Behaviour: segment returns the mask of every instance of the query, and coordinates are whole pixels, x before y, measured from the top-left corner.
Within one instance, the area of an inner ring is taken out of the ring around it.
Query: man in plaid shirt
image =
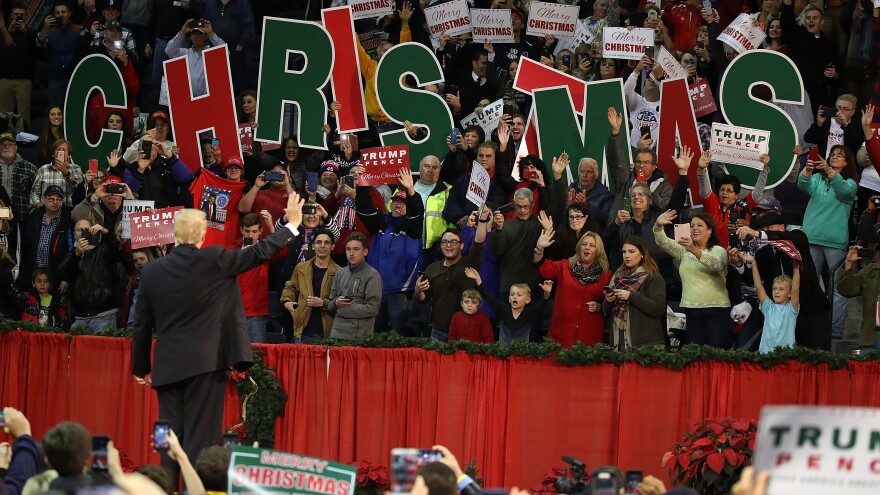
[[[33,164],[23,159],[17,152],[17,146],[14,135],[9,132],[2,132],[0,136],[0,183],[9,194],[12,201],[13,221],[22,223],[30,210],[30,198],[31,188],[35,179],[37,167]]]
[[[31,204],[35,209],[42,206],[42,193],[50,186],[59,186],[64,193],[63,199],[64,207],[73,208],[72,198],[73,192],[77,185],[83,182],[84,176],[79,166],[72,162],[70,155],[70,144],[65,140],[59,140],[56,145],[53,154],[52,162],[42,166],[38,169],[31,190],[30,198]]]

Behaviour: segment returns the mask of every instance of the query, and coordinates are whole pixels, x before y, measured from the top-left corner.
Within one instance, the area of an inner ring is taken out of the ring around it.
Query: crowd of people
[[[873,263],[880,195],[880,146],[873,134],[872,78],[877,56],[870,39],[880,39],[880,12],[866,1],[851,2],[844,15],[801,0],[727,1],[708,9],[700,1],[561,0],[580,7],[583,25],[601,38],[602,27],[653,27],[657,45],[676,55],[692,84],[705,82],[714,89],[735,52],[717,39],[720,31],[743,11],[768,33],[763,47],[789,55],[800,73],[807,93],[804,105],[781,105],[799,130],[798,161],[787,180],[772,190],[765,188],[770,160],[787,163],[793,156],[762,156],[763,172],[749,189],[709,152],[709,124],[722,119],[718,111],[698,118],[702,152],[677,147],[674,178],[657,167],[661,67],[648,55],[633,61],[603,58],[601,42],[560,50],[560,39],[526,35],[529,1],[475,0],[473,7],[510,9],[515,43],[474,43],[468,34],[431,39],[423,10],[434,2],[396,1],[394,15],[355,22],[361,37],[357,48],[370,130],[352,134],[338,132],[335,117],[341,109],[328,85],[327,151],[300,150],[296,135],[288,135],[276,150],[256,142],[246,151],[203,135],[200,165],[181,162],[166,108],[159,106],[163,59],[186,56],[194,95],[206,93],[201,51],[227,43],[240,123],[254,123],[256,116],[256,56],[259,51],[258,21],[266,15],[319,20],[320,6],[294,1],[265,4],[243,0],[135,1],[58,1],[43,20],[23,3],[3,3],[0,30],[0,115],[9,115],[0,138],[0,282],[2,313],[10,318],[99,334],[109,327],[130,327],[136,312],[141,271],[174,246],[131,249],[123,214],[125,201],[152,200],[155,208],[181,206],[205,211],[212,244],[248,250],[285,224],[287,198],[294,192],[306,198],[301,231],[273,259],[239,275],[241,301],[253,342],[288,340],[307,344],[321,338],[354,339],[382,331],[443,341],[465,339],[477,342],[554,341],[564,346],[605,343],[620,348],[670,344],[667,317],[680,311],[686,318],[685,331],[674,335],[683,342],[766,351],[791,344],[830,350],[832,338],[842,338],[848,296],[877,299],[880,269]],[[450,131],[446,156],[418,156],[418,172],[402,169],[397,185],[361,186],[360,149],[379,144],[378,133],[404,127],[415,141],[426,136],[419,124],[397,123],[384,114],[374,92],[377,63],[396,42],[423,43],[435,53],[446,83],[425,87],[442,95],[457,121],[501,98],[505,114],[494,130],[472,125]],[[543,156],[520,153],[532,100],[511,86],[523,56],[585,81],[622,77],[628,118],[609,107],[607,119],[612,131],[604,156]],[[86,130],[94,137],[104,128],[123,131],[123,146],[106,157],[81,156],[64,137],[63,98],[71,70],[88,53],[108,57],[120,67],[129,99],[128,109],[107,109],[98,91],[88,99]],[[34,129],[31,98],[44,89],[48,102],[38,141],[31,147],[17,141],[17,131]],[[874,304],[865,304],[859,345],[864,353],[880,351]],[[491,177],[485,206],[466,198],[472,162],[481,165]],[[133,131],[135,116],[148,114],[146,129]],[[600,164],[608,164],[608,184],[600,179]],[[629,133],[633,149],[626,149],[622,133]],[[754,96],[768,98],[759,84]],[[697,193],[703,207],[691,205]]]

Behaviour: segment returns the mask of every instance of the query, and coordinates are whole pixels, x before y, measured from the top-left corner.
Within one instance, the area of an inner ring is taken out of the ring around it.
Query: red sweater
[[[473,315],[468,315],[461,310],[453,315],[449,328],[448,339],[450,342],[456,340],[467,340],[478,343],[494,343],[494,334],[492,326],[488,317],[483,312],[478,312]]]

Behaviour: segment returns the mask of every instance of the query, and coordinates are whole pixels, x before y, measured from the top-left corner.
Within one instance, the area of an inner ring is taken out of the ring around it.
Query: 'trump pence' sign
[[[130,214],[131,228],[131,248],[136,249],[144,247],[156,246],[170,244],[174,244],[174,233],[173,229],[175,216],[184,208],[179,206],[160,209],[142,213]]]
[[[876,495],[880,490],[880,409],[846,407],[764,406],[760,417],[754,460],[756,472],[767,470],[771,473],[768,495],[826,495],[831,494]]]

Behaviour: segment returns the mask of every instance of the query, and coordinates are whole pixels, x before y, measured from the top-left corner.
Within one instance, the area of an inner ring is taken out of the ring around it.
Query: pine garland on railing
[[[714,361],[738,364],[755,364],[768,368],[793,361],[815,365],[827,365],[831,369],[841,369],[846,367],[849,361],[879,361],[880,355],[875,354],[868,357],[839,354],[799,347],[789,348],[779,348],[769,353],[760,353],[741,350],[729,350],[696,345],[687,345],[673,352],[666,351],[662,346],[646,346],[619,352],[615,348],[605,345],[588,346],[578,343],[568,350],[550,341],[540,343],[518,342],[511,344],[483,344],[460,340],[452,343],[442,343],[423,338],[404,337],[392,332],[371,334],[359,340],[345,341],[330,339],[318,340],[316,344],[334,347],[409,348],[420,348],[445,354],[451,354],[459,351],[505,359],[511,357],[524,357],[536,359],[554,358],[562,366],[579,366],[595,364],[616,364],[633,363],[645,366],[658,366],[679,370],[697,362]],[[14,321],[0,318],[0,333],[20,329],[29,332],[47,332],[58,333],[59,330],[27,322]],[[108,329],[107,336],[128,337],[132,335],[130,329]],[[71,334],[75,335],[88,333],[74,330]]]

